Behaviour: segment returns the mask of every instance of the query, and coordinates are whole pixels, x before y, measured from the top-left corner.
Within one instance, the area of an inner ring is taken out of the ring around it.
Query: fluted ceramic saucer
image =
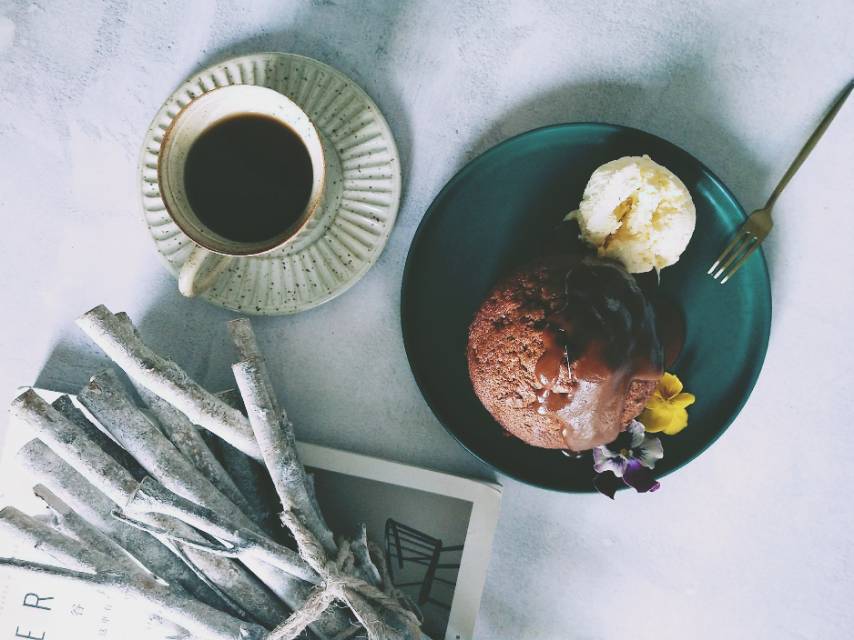
[[[322,211],[296,239],[278,251],[260,256],[235,258],[215,285],[200,296],[210,302],[243,313],[271,315],[296,313],[329,301],[356,283],[377,260],[387,241],[397,215],[401,190],[401,176],[398,152],[390,128],[376,104],[357,84],[330,66],[307,57],[284,53],[259,53],[234,58],[208,68],[187,80],[170,96],[155,117],[144,139],[140,169],[144,221],[160,255],[175,276],[195,245],[170,218],[160,195],[157,173],[158,156],[163,137],[176,115],[190,102],[206,92],[222,86],[246,84],[268,87],[286,95],[308,114],[320,134],[326,157],[329,186]]]

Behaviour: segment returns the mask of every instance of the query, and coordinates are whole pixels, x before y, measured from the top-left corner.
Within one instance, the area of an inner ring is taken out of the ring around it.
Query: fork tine
[[[733,239],[724,250],[708,273],[712,275],[713,279],[718,279],[723,272],[742,252],[750,241],[753,236],[743,228],[738,231]]]
[[[730,252],[741,239],[744,233],[742,229],[738,229],[733,235],[732,239],[722,251],[707,272],[710,276],[715,271],[723,260],[727,257]]]
[[[714,275],[713,278],[717,279],[721,277],[721,275],[729,271],[731,264],[737,260],[741,256],[743,252],[747,251],[754,242],[758,240],[754,235],[747,232],[744,232],[745,241],[739,244],[737,248],[731,254]]]
[[[756,239],[756,241],[746,250],[742,256],[722,279],[720,283],[722,285],[726,283],[741,267],[744,263],[761,244],[760,240]]]

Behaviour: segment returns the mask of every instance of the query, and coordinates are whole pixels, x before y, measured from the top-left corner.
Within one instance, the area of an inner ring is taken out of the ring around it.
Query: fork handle
[[[795,174],[814,148],[825,132],[834,118],[842,107],[854,87],[854,81],[850,81],[848,85],[802,148],[785,173],[769,198],[765,206],[766,210],[771,208],[791,179]]]

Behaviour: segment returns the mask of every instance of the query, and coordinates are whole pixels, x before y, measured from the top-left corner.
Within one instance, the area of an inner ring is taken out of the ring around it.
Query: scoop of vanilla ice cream
[[[685,249],[694,231],[696,219],[695,206],[686,187],[676,175],[645,156],[628,156],[606,163],[595,170],[587,183],[579,208],[566,217],[578,219],[583,239],[596,247],[600,256],[613,258],[621,261],[629,272],[638,273],[661,269],[675,263]]]

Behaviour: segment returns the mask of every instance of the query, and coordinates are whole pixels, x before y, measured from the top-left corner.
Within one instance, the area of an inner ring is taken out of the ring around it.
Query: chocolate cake
[[[539,259],[512,273],[496,285],[481,306],[469,328],[467,356],[470,376],[476,395],[500,425],[511,434],[533,446],[581,451],[612,441],[644,407],[662,374],[662,349],[656,333],[652,309],[632,276],[618,263],[603,259],[556,256]]]

